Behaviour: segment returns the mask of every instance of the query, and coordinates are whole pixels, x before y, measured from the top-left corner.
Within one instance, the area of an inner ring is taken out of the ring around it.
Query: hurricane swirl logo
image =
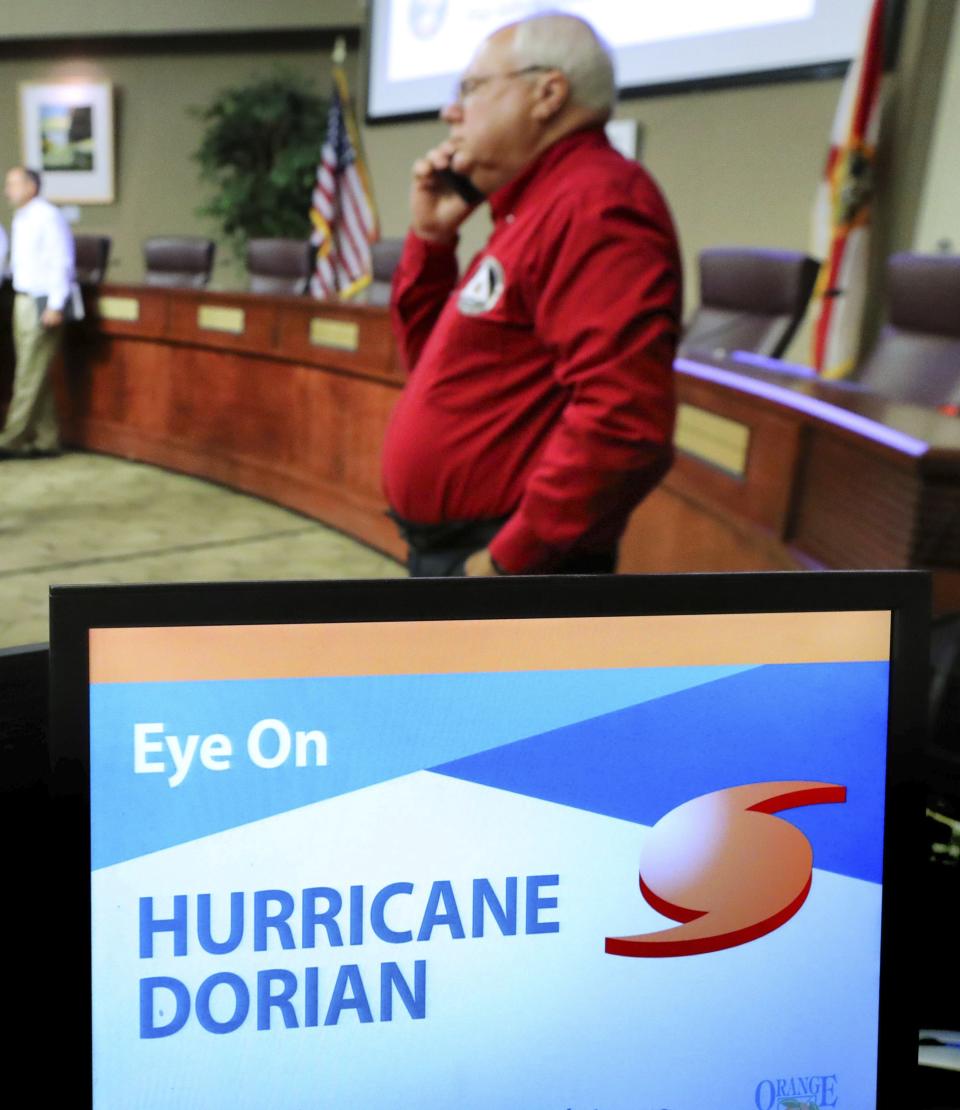
[[[815,804],[846,802],[846,786],[812,781],[782,781],[742,785],[702,795],[684,803],[667,813],[653,826],[641,852],[639,883],[645,901],[657,911],[681,924],[646,934],[605,938],[607,954],[635,957],[687,956],[721,950],[752,941],[779,928],[796,914],[806,899],[812,882],[813,850],[806,836],[795,825],[774,815],[781,810]]]

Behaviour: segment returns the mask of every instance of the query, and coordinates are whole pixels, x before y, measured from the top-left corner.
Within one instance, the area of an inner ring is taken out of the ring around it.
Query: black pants
[[[411,577],[464,577],[464,564],[468,557],[489,544],[506,522],[506,517],[493,520],[451,522],[435,525],[420,525],[405,521],[390,512],[408,546],[407,568]],[[551,574],[606,574],[615,572],[616,551],[610,552],[585,552],[572,554],[560,564],[550,569]]]

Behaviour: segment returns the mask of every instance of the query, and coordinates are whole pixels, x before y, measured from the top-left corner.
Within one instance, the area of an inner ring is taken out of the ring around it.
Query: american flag
[[[314,229],[310,239],[317,247],[316,267],[311,283],[311,292],[318,298],[349,298],[362,289],[371,281],[371,245],[379,236],[375,206],[367,172],[362,160],[357,129],[351,115],[347,84],[342,69],[334,67],[334,87],[328,118],[327,131],[312,197],[310,217]]]

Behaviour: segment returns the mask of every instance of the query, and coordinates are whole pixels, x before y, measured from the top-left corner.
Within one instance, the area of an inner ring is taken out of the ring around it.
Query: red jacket
[[[507,572],[548,571],[572,551],[612,551],[633,508],[669,468],[675,404],[671,374],[681,312],[681,262],[670,214],[656,186],[643,168],[613,150],[600,128],[565,136],[490,198],[495,230],[458,285],[455,249],[408,236],[392,289],[393,326],[410,376],[391,419],[383,449],[384,487],[389,504],[402,518],[422,524],[512,516],[489,547],[494,558]]]

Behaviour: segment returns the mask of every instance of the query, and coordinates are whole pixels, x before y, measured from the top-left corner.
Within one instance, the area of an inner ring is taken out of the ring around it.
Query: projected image
[[[613,0],[602,0],[596,3],[579,1],[560,5],[560,7],[591,21],[612,45],[621,46],[645,42],[658,42],[673,38],[692,37],[800,20],[813,16],[817,0],[726,0],[722,5],[709,0],[678,0],[663,6],[642,4],[624,7]]]
[[[491,0],[402,0],[408,19],[395,19],[390,43],[389,78],[395,81],[452,75],[468,63],[476,43],[504,24],[545,10],[562,10],[589,20],[613,47],[622,47],[694,37],[809,18],[813,13],[816,0],[734,0],[719,5],[712,0],[676,0],[668,5],[623,5],[621,0],[568,0],[556,4],[539,0]]]
[[[625,4],[609,0],[374,0],[372,12],[372,43],[368,111],[372,117],[437,110],[449,98],[456,76],[465,68],[479,43],[498,27],[547,9],[566,11],[589,20],[614,48],[619,87],[630,88],[849,60],[857,44],[870,0],[729,0],[723,4],[708,0],[676,0],[668,4]]]

